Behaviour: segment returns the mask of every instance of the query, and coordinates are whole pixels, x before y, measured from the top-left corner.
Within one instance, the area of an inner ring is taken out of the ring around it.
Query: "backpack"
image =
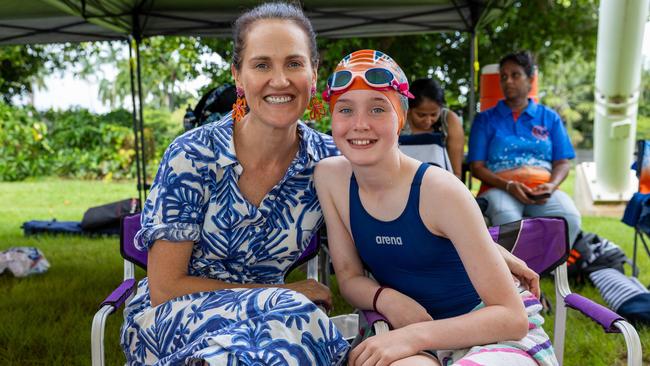
[[[607,268],[612,268],[624,274],[624,263],[631,263],[625,254],[618,245],[605,238],[601,237],[594,233],[581,231],[578,235],[567,260],[567,272],[569,277],[584,281],[587,276],[593,272]]]
[[[237,99],[235,86],[227,83],[211,89],[203,95],[193,110],[188,106],[184,120],[184,127],[186,131],[210,122],[218,120],[230,112]]]

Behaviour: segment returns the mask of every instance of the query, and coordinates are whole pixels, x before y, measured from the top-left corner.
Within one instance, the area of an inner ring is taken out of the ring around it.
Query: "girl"
[[[476,365],[517,365],[556,364],[550,342],[540,325],[544,321],[538,313],[541,307],[533,294],[514,286],[506,265],[523,265],[493,243],[473,197],[463,184],[450,173],[421,163],[401,153],[397,146],[398,133],[403,125],[410,95],[404,73],[390,57],[378,51],[362,50],[346,56],[328,80],[328,88],[324,93],[332,114],[332,132],[336,145],[344,156],[328,158],[320,162],[315,173],[316,188],[327,223],[331,255],[343,297],[351,304],[360,309],[374,309],[387,317],[395,330],[366,339],[349,354],[349,365]],[[364,276],[364,266],[371,272],[375,279]]]

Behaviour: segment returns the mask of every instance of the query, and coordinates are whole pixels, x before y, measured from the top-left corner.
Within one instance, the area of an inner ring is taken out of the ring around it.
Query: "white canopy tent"
[[[0,18],[0,45],[119,40],[128,41],[130,54],[133,59],[131,72],[132,78],[133,127],[136,141],[136,157],[139,193],[141,200],[148,188],[145,168],[139,45],[143,37],[174,35],[209,37],[230,37],[232,23],[243,10],[254,6],[261,1],[241,0],[50,0],[4,0]],[[498,15],[500,9],[509,4],[510,0],[350,0],[303,0],[303,7],[312,22],[319,37],[339,38],[350,37],[369,37],[451,31],[469,33],[474,45],[476,30],[482,22],[486,22]],[[471,83],[475,78],[475,47],[471,46],[468,62]],[[469,95],[470,121],[475,110],[475,89],[472,84]]]

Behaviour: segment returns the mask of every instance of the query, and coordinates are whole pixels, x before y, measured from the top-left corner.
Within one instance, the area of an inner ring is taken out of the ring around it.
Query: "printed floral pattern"
[[[287,271],[298,258],[323,220],[312,179],[314,166],[321,159],[338,153],[330,137],[318,133],[299,123],[300,149],[285,176],[267,195],[258,207],[248,202],[238,189],[237,182],[243,170],[236,157],[232,135],[233,122],[230,116],[188,132],[176,139],[166,151],[143,211],[143,229],[135,236],[142,250],[149,248],[156,240],[193,241],[194,245],[188,268],[189,275],[211,278],[232,283],[247,283],[282,284]],[[130,365],[156,364],[161,365],[203,364],[222,365],[331,365],[343,362],[349,346],[325,314],[303,295],[287,289],[276,288],[234,289],[195,293],[176,298],[154,307],[150,304],[148,282],[145,277],[138,285],[137,294],[127,306],[121,341]]]

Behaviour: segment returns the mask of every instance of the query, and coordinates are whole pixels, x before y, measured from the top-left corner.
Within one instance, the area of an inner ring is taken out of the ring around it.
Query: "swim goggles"
[[[393,89],[410,99],[415,97],[408,91],[408,82],[400,83],[391,71],[385,68],[377,67],[368,69],[364,71],[358,71],[342,70],[334,72],[327,80],[327,87],[323,92],[322,96],[325,101],[329,101],[332,94],[344,91],[350,87],[356,77],[360,77],[367,85],[374,89],[383,91]]]

